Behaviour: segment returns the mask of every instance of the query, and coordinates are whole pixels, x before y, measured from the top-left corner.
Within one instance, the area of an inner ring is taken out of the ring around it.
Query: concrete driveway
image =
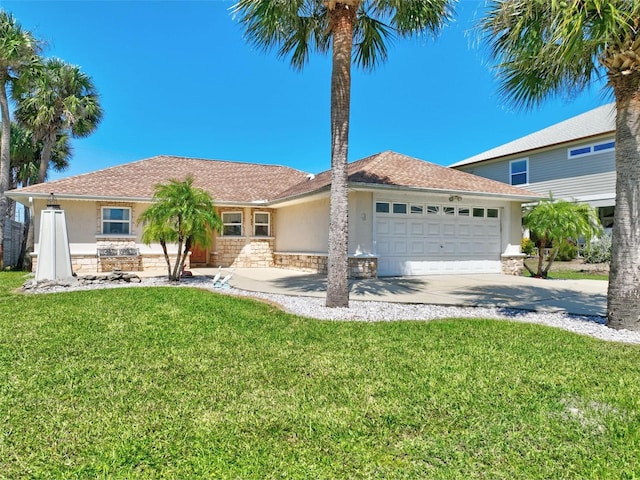
[[[563,312],[582,315],[606,316],[606,304],[607,282],[595,280],[548,280],[493,274],[472,275],[445,275],[398,277],[385,277],[376,279],[354,280],[350,281],[350,300],[358,300],[464,306],[489,306],[515,308],[536,311]],[[276,294],[324,297],[326,292],[326,276],[276,268],[239,268],[234,270],[230,285],[243,290]],[[214,276],[218,269],[196,268],[191,271],[196,275]],[[223,276],[229,273],[231,269],[223,269]]]

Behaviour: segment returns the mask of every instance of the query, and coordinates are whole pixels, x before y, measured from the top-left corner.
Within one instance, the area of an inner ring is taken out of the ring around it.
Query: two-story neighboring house
[[[589,203],[597,209],[604,228],[612,227],[615,202],[615,104],[607,104],[587,112],[451,165],[452,168],[520,187],[544,195],[552,194],[554,198]]]

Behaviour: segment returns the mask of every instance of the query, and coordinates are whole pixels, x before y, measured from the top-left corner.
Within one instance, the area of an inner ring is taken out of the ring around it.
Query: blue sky
[[[51,180],[162,154],[287,165],[313,174],[330,168],[329,126],[330,58],[315,55],[302,73],[293,70],[287,62],[252,48],[243,38],[243,32],[230,15],[231,0],[189,1],[20,1],[0,0],[0,7],[14,14],[23,26],[48,43],[45,54],[80,66],[96,82],[105,114],[99,129],[89,138],[74,141],[74,156],[68,171],[50,174]],[[483,1],[463,0],[457,4],[456,20],[435,40],[429,37],[396,41],[390,49],[389,60],[371,73],[353,72],[349,161],[389,149],[446,166],[610,101],[599,84],[576,98],[552,100],[531,111],[515,110],[496,96],[498,87],[484,51],[475,47],[471,30],[482,12]]]

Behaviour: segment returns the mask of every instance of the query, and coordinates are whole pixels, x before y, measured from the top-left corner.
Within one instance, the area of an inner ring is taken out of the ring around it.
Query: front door
[[[190,261],[192,266],[206,266],[208,262],[207,261],[207,250],[199,245],[195,244],[191,249],[191,254]]]

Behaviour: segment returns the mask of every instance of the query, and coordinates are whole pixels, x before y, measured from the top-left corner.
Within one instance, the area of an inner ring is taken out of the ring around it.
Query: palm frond
[[[518,107],[531,108],[546,98],[558,94],[579,92],[606,73],[601,69],[601,57],[609,45],[619,44],[637,33],[640,2],[623,0],[494,0],[489,3],[486,15],[479,25],[485,42],[489,47],[491,57],[496,63],[497,78],[501,82],[500,95]]]

